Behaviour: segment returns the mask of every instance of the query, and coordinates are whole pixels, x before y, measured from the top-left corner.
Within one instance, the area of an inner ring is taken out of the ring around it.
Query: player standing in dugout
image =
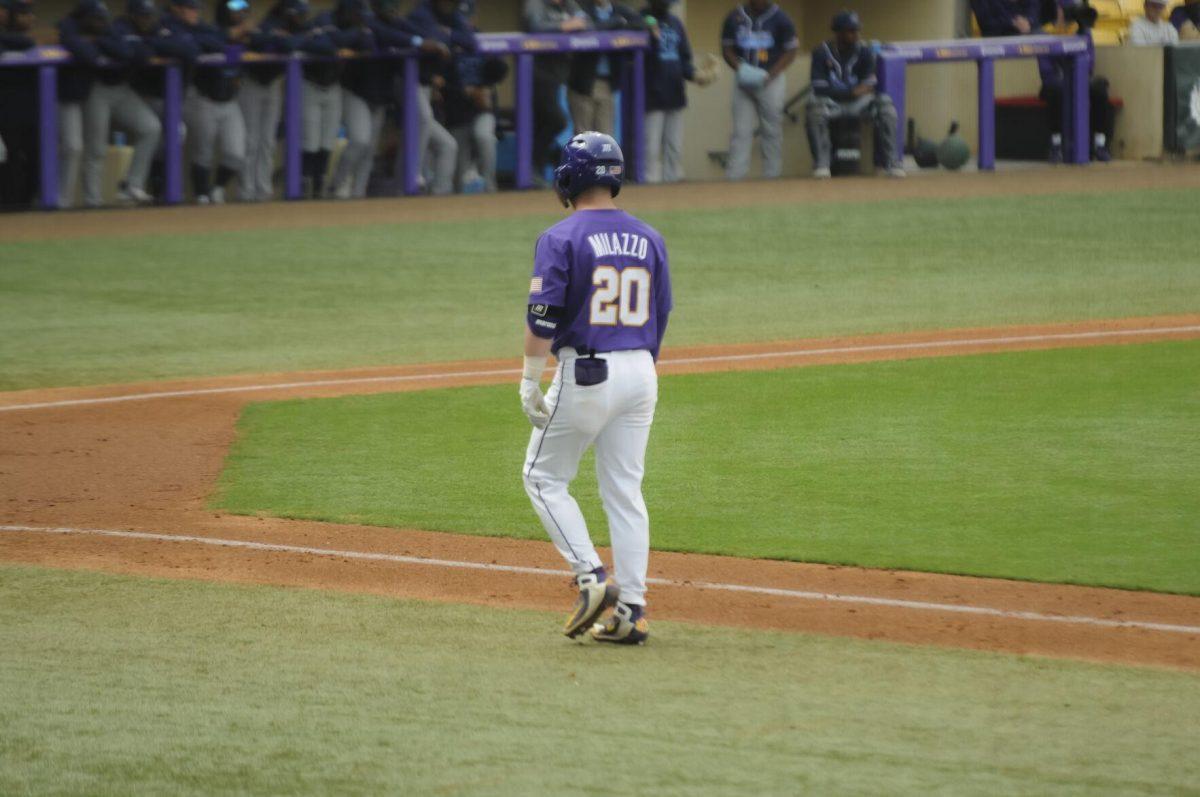
[[[657,399],[656,361],[673,303],[666,250],[661,234],[614,204],[624,177],[624,157],[613,137],[597,132],[584,132],[570,139],[554,174],[554,187],[564,206],[574,207],[572,215],[545,231],[537,242],[529,298],[520,396],[523,409],[533,426],[523,470],[524,486],[550,538],[574,572],[579,595],[563,632],[572,639],[591,628],[591,636],[602,643],[643,644],[648,637],[645,594],[649,552],[649,517],[641,491],[645,453]],[[584,452],[594,444],[598,485],[612,541],[615,576],[611,580],[591,541],[583,514],[568,489]],[[544,397],[539,384],[551,351],[559,365],[548,393]],[[594,623],[611,606],[612,612],[602,623]]]

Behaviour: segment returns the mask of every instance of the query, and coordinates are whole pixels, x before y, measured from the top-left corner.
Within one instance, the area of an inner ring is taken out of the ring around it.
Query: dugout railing
[[[930,64],[961,61],[975,61],[977,65],[978,123],[977,161],[979,170],[993,170],[995,166],[995,60],[1048,57],[1066,61],[1063,112],[1064,161],[1083,165],[1090,160],[1089,124],[1089,40],[1084,36],[1033,35],[996,38],[902,42],[882,45],[878,61],[879,89],[891,98],[897,110],[896,157],[902,157],[906,116],[906,67],[911,64]]]
[[[514,86],[516,156],[514,181],[517,189],[533,186],[533,60],[539,55],[585,52],[625,53],[631,62],[622,87],[622,134],[631,178],[641,181],[643,172],[644,74],[649,33],[633,31],[600,31],[571,34],[532,34],[506,33],[478,34],[480,53],[514,58]],[[36,70],[39,140],[39,204],[47,210],[60,206],[58,191],[58,69],[71,63],[71,55],[60,46],[40,46],[24,52],[0,54],[0,68],[30,68]],[[199,67],[270,62],[285,64],[283,127],[284,198],[301,199],[301,66],[306,61],[335,59],[304,54],[281,55],[257,53],[232,45],[223,53],[204,54],[196,61]],[[184,201],[182,124],[184,93],[182,64],[157,58],[150,65],[164,70],[163,124],[164,202],[172,205]],[[336,57],[342,60],[378,58],[404,61],[401,124],[403,135],[404,193],[411,195],[419,192],[419,115],[416,98],[419,90],[419,53],[414,50],[393,50]]]

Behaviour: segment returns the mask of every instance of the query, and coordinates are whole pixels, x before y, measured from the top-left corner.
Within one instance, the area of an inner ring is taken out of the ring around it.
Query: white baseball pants
[[[645,178],[647,183],[677,182],[683,179],[683,135],[684,129],[682,108],[668,111],[647,111],[644,118],[645,156]]]
[[[373,107],[349,89],[342,87],[342,121],[346,132],[347,144],[338,162],[333,181],[335,192],[338,196],[358,198],[365,198],[385,119],[385,110],[383,106]]]
[[[738,180],[746,178],[750,165],[752,143],[757,128],[760,136],[764,178],[778,178],[782,171],[782,129],[783,109],[786,98],[786,79],[781,75],[755,91],[734,86],[732,100],[733,132],[731,137],[727,167],[727,179]]]
[[[274,195],[273,183],[274,159],[276,136],[283,105],[283,76],[278,77],[267,85],[247,76],[240,87],[238,101],[241,108],[246,130],[246,155],[241,181],[242,198],[247,201],[272,199]]]
[[[608,380],[596,386],[578,386],[574,376],[575,351],[566,347],[559,352],[559,366],[546,398],[552,414],[545,429],[533,429],[523,469],[525,488],[551,540],[576,574],[586,573],[602,564],[591,540],[583,514],[568,489],[584,453],[594,443],[597,480],[611,538],[616,582],[622,603],[644,605],[649,552],[649,517],[641,491],[645,453],[657,399],[657,377],[652,356],[645,350],[612,352],[597,355],[608,361]]]

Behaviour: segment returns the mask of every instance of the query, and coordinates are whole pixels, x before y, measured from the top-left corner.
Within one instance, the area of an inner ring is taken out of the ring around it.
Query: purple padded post
[[[164,66],[165,85],[163,118],[163,129],[165,185],[164,200],[166,204],[174,205],[182,202],[183,194],[183,145],[181,133],[183,94],[181,68],[177,65]]]
[[[295,200],[302,198],[301,152],[302,142],[302,127],[301,112],[302,108],[301,69],[301,61],[294,55],[287,63],[285,74],[284,93],[285,185],[284,195],[286,199]]]
[[[419,61],[416,56],[405,56],[404,63],[403,143],[404,148],[403,159],[403,182],[405,195],[413,195],[419,193],[420,159],[420,116],[418,107],[420,87],[419,78]]]
[[[982,58],[977,62],[978,70],[978,143],[977,160],[979,171],[990,171],[995,169],[995,61],[990,58]]]
[[[40,139],[39,146],[39,166],[41,205],[42,209],[55,209],[61,206],[58,194],[59,166],[58,149],[57,67],[53,65],[38,66],[39,116]]]
[[[1070,113],[1072,117],[1069,121],[1070,127],[1064,126],[1064,130],[1069,130],[1072,151],[1069,162],[1077,164],[1086,164],[1090,162],[1090,90],[1089,55],[1085,52],[1077,54],[1070,58],[1070,77],[1069,84],[1070,102],[1064,103],[1065,112]]]
[[[528,189],[532,184],[533,160],[533,55],[528,53],[519,53],[516,57],[515,95],[516,117],[516,155],[515,184],[517,189]]]
[[[632,74],[629,106],[631,110],[628,127],[632,139],[631,146],[628,142],[625,148],[627,152],[632,152],[634,157],[632,177],[636,183],[644,183],[644,157],[645,137],[644,133],[645,97],[645,50],[633,50],[632,59]]]
[[[904,129],[906,122],[906,61],[902,58],[893,58],[885,52],[879,55],[877,70],[879,90],[891,99],[897,114],[896,146],[895,159],[903,159]]]

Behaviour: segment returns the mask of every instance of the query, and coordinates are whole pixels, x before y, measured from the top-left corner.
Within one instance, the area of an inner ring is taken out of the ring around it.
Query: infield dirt
[[[222,378],[156,384],[24,391],[0,394],[0,496],[0,525],[119,529],[551,569],[563,566],[550,543],[224,515],[205,508],[231,441],[240,408],[250,400],[327,396],[505,382],[519,369],[513,360],[367,370]],[[678,583],[654,588],[654,617],[700,623],[754,627],[1200,670],[1200,636],[1136,628],[1117,628],[808,600],[791,596],[711,592],[692,585],[697,582],[726,583],[1104,619],[1200,626],[1200,598],[952,576],[655,552],[650,575]],[[355,560],[309,554],[213,547],[196,543],[5,530],[0,533],[0,559],[39,565],[161,576],[310,587],[483,604],[561,610],[572,601],[568,582],[517,573],[451,569],[422,564]],[[663,355],[663,373],[740,368],[766,368],[1010,350],[1200,338],[1200,315],[1019,327],[669,350]]]

